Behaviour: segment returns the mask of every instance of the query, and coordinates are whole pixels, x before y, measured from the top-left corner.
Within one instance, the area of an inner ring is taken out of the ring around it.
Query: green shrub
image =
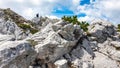
[[[80,21],[80,26],[85,32],[88,31],[88,27],[89,25],[86,21],[82,21],[81,23]]]
[[[120,29],[117,29],[118,32],[120,32]]]
[[[74,16],[63,16],[61,19],[70,23],[71,23],[75,24],[80,25],[81,28],[85,31],[89,30],[88,29],[89,23],[88,23],[85,21],[79,22],[76,15]]]
[[[118,24],[118,29],[120,29],[120,24]]]
[[[120,24],[118,24],[117,29],[118,27],[117,31],[120,32]]]

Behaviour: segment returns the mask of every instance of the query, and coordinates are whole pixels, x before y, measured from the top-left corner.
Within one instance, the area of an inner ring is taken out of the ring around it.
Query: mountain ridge
[[[116,29],[119,29],[111,23],[107,21],[101,20],[95,20],[91,22],[88,26],[88,30],[85,32],[79,24],[75,24],[77,20],[76,21],[70,20],[66,21],[63,19],[58,20],[56,19],[51,19],[47,17],[36,17],[29,21],[24,18],[8,8],[9,9],[0,9],[0,68],[120,68],[120,32]],[[7,19],[3,18],[5,17],[9,17]],[[71,22],[68,21],[73,21]]]

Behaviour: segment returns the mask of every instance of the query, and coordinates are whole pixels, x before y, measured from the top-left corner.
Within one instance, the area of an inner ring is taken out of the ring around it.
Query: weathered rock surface
[[[9,9],[6,10],[0,9],[0,68],[120,68],[120,32],[115,31],[117,30],[115,26],[108,22],[103,20],[95,20],[90,24],[88,32],[84,32],[80,27],[79,25],[74,25],[67,22],[65,22],[61,20],[58,22],[58,20],[54,20],[44,17],[46,18],[40,17],[36,17],[29,22],[31,23],[27,23],[27,22],[24,18],[13,12]],[[22,24],[19,22],[25,22],[25,24],[29,24],[29,26],[23,25],[27,27],[28,31],[24,30],[25,29],[27,29],[23,27],[23,29],[18,26],[18,25]],[[33,28],[39,29],[37,30],[40,31],[34,34],[30,34],[30,30],[32,31]],[[22,41],[17,41],[20,40]]]
[[[23,33],[22,29],[20,29],[14,22],[7,20],[9,21],[2,20],[4,19],[0,19],[0,33],[4,35],[13,35],[15,39],[20,39],[24,38],[24,34],[21,33]]]
[[[20,24],[27,23],[29,24],[29,22],[24,18],[16,13],[10,9],[9,8],[7,9],[0,9],[0,34],[9,35],[13,35],[14,36],[16,40],[21,40],[25,38],[30,35],[31,35],[29,28],[28,30],[26,30],[20,27],[20,25],[24,27],[26,26]]]
[[[120,68],[120,66],[119,62],[118,62],[114,60],[113,60],[107,56],[101,53],[95,52],[96,56],[94,60],[93,59],[94,68],[102,68],[100,67],[105,68]]]
[[[55,23],[59,21],[59,19],[51,19],[47,17],[41,17],[43,16],[39,17],[34,17],[32,20],[32,24],[34,24],[34,27],[38,28],[36,29],[41,29],[48,25],[50,22],[54,24]]]
[[[16,38],[12,35],[4,35],[0,34],[0,42],[5,41],[14,41],[15,39]]]
[[[111,35],[114,35],[116,31],[115,32],[115,27],[109,22],[101,20],[97,20],[93,21],[89,28],[89,30],[88,30],[90,34],[94,37],[96,37],[96,41],[100,42],[101,43],[102,43],[107,40],[107,37],[111,37]]]
[[[120,53],[119,50],[119,42],[120,44],[119,38],[115,37],[117,38],[115,39],[112,37],[117,36],[115,29],[114,31],[115,27],[113,25],[108,22],[102,21],[97,21],[90,25],[90,27],[94,25],[95,26],[92,30],[91,28],[89,29],[90,31],[91,36],[85,37],[87,36],[82,36],[81,40],[77,40],[79,41],[79,44],[75,47],[67,54],[66,53],[63,57],[68,60],[69,64],[70,63],[69,67],[78,68],[118,68],[120,67],[119,58],[120,57],[119,54]],[[96,39],[94,40],[90,37],[95,37]],[[103,33],[106,32],[106,34]]]
[[[9,41],[5,42],[1,44],[0,45],[0,68],[28,68],[28,67],[34,60],[36,56],[36,51],[35,53],[34,49],[31,48],[29,43],[28,43],[24,41]]]
[[[80,27],[75,26],[71,24],[66,24],[62,26],[62,25],[56,23],[56,24],[49,23],[48,25],[39,32],[32,36],[30,39],[34,40],[38,42],[38,45],[35,46],[35,49],[38,53],[38,58],[40,59],[44,59],[46,63],[49,62],[54,62],[65,54],[69,52],[72,48],[72,47],[76,45],[78,39],[79,38],[83,35],[82,34]],[[75,37],[77,33],[78,37],[77,35],[78,38],[77,38]],[[60,23],[59,21],[58,23]]]

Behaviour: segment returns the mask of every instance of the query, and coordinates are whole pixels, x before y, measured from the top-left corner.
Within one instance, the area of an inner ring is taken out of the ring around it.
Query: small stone
[[[54,64],[56,65],[56,68],[68,68],[67,61],[68,60],[63,59],[59,59],[61,60],[57,60]]]

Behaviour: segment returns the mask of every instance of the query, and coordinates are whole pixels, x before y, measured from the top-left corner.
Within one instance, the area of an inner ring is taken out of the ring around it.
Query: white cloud
[[[85,21],[90,22],[96,18],[93,17],[86,16],[84,17],[79,17],[78,20],[81,21]]]
[[[91,4],[87,5],[82,5],[84,6],[79,5],[79,7],[77,9],[78,12],[76,13],[80,13],[78,14],[83,13],[84,13],[89,17],[99,18],[103,19],[108,20],[116,24],[117,23],[119,23],[120,15],[120,0],[97,0],[95,1],[91,0]]]
[[[60,9],[61,7],[61,11],[63,7],[68,8],[68,9],[72,7],[77,6],[74,4],[76,3],[80,0],[72,0],[74,3],[73,3],[69,0],[28,0],[30,1],[24,0],[3,0],[5,1],[1,0],[0,1],[0,8],[10,8],[21,15],[29,19],[31,19],[33,16],[34,15],[37,13],[38,13],[43,16],[48,15],[52,15],[52,11],[53,12],[55,8],[59,8]]]
[[[23,0],[15,0],[16,2],[23,3],[25,1]]]
[[[88,16],[85,17],[83,17],[80,19],[86,18],[84,19],[99,18],[109,20],[114,23],[119,23],[120,15],[120,0],[97,0],[93,1],[95,0],[90,0],[90,4],[80,5],[80,2],[82,2],[82,0],[70,0],[72,1],[68,0],[28,0],[30,1],[26,0],[0,0],[0,8],[10,8],[16,12],[29,19],[30,19],[35,16],[36,13],[38,13],[43,16],[50,15],[48,16],[53,16],[52,12],[56,10],[56,9],[61,10],[63,10],[63,6],[64,7],[68,9],[73,11],[74,13],[75,14],[79,14],[84,13]]]
[[[29,17],[34,16],[35,13],[33,9],[31,8],[26,8],[28,9],[24,9],[23,15],[26,17]]]
[[[61,19],[59,17],[50,15],[48,16],[49,15],[45,16],[52,19]]]

